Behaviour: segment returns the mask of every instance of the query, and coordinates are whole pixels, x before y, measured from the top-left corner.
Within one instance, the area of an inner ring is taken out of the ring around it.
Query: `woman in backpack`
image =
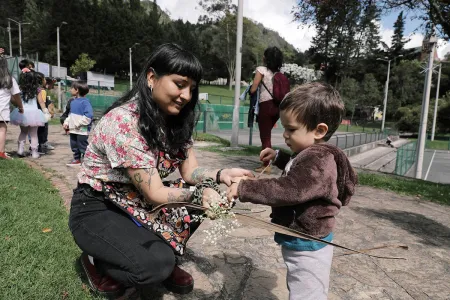
[[[271,133],[272,129],[278,120],[279,118],[279,112],[278,105],[273,98],[273,77],[275,73],[279,72],[283,62],[283,53],[276,47],[269,47],[264,52],[263,62],[266,65],[257,67],[250,93],[255,93],[260,85],[258,124],[260,133],[260,137],[262,145],[262,151],[266,148],[271,148]],[[257,172],[262,172],[265,168],[264,172],[270,174],[271,170],[270,166],[266,168],[266,164],[254,170]]]

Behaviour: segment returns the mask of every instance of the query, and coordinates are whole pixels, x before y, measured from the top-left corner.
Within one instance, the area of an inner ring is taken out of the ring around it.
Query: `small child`
[[[331,85],[315,82],[301,86],[287,95],[280,105],[280,118],[285,130],[283,134],[286,143],[295,154],[291,157],[286,153],[267,148],[261,152],[260,157],[263,162],[273,161],[275,165],[284,171],[280,178],[249,180],[238,179],[228,189],[228,198],[239,198],[241,202],[249,202],[272,206],[271,222],[302,232],[313,235],[327,241],[332,241],[336,215],[341,207],[348,204],[357,184],[357,177],[346,156],[339,148],[326,143],[339,126],[344,112],[344,105],[337,91]],[[312,241],[276,233],[275,240],[282,248],[282,253],[287,269],[287,282],[291,300],[316,300],[327,299],[333,251],[332,246]]]
[[[74,81],[70,89],[71,95],[75,97],[70,104],[70,112],[63,125],[64,129],[69,130],[70,134],[70,143],[74,156],[73,160],[65,165],[70,166],[77,166],[81,165],[81,161],[84,156],[88,143],[89,134],[93,117],[93,109],[88,98],[84,97],[89,93],[89,87],[85,81]]]
[[[35,72],[38,79],[41,80],[41,85],[38,89],[38,98],[39,102],[38,105],[38,109],[41,109],[40,102],[44,101],[45,107],[47,109],[52,119],[54,115],[54,106],[52,101],[50,100],[46,90],[47,82],[47,78],[41,73]],[[38,128],[38,142],[39,140],[38,152],[41,154],[46,154],[48,150],[54,150],[54,147],[48,143],[48,122],[46,122],[45,125]]]

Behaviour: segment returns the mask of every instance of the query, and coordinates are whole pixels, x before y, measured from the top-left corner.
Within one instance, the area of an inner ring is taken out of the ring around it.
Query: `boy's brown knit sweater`
[[[341,206],[348,204],[357,184],[357,176],[345,154],[337,147],[324,143],[320,143],[309,147],[301,152],[296,156],[288,173],[280,178],[252,180],[241,180],[238,189],[238,195],[241,202],[250,202],[272,206],[271,222],[306,233],[320,237],[324,237],[333,231],[335,224],[335,217],[338,213]],[[290,159],[289,155],[280,151],[277,160],[273,163],[283,170]]]

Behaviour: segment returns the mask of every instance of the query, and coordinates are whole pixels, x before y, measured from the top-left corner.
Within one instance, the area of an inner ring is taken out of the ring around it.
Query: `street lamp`
[[[403,57],[403,55],[398,55],[399,56],[395,57],[394,58],[389,60],[388,57],[383,58],[385,59],[379,58],[377,58],[377,61],[381,61],[388,62],[387,81],[386,79],[385,88],[385,92],[383,105],[383,109],[382,124],[381,131],[384,132],[385,125],[386,111],[387,104],[388,90],[389,85],[390,69],[390,64],[392,60],[394,60],[399,57]]]
[[[60,72],[60,39],[59,35],[60,29],[63,25],[67,25],[68,23],[64,21],[57,27],[57,61],[58,65],[57,72],[57,78],[59,78],[58,83],[58,109],[60,110],[62,109],[61,96],[61,91]]]
[[[129,56],[130,72],[130,91],[132,88],[132,48],[133,48],[138,45],[140,45],[140,43],[134,43],[129,49]]]
[[[21,27],[22,25],[31,24],[30,22],[20,22],[10,18],[6,18],[9,20],[8,22],[9,31],[11,30],[9,21],[11,21],[15,22],[18,26],[19,30],[19,53],[21,57],[22,55],[22,51],[21,34]],[[10,53],[12,57],[11,42],[11,35],[9,35],[10,39]]]

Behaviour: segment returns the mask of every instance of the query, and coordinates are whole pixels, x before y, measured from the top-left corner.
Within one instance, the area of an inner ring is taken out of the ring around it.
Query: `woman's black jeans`
[[[143,227],[138,227],[131,218],[113,204],[104,199],[103,193],[93,190],[89,185],[83,184],[76,188],[72,199],[69,222],[69,227],[78,246],[85,252],[94,257],[97,270],[106,274],[126,286],[142,287],[164,281],[172,272],[176,263],[175,255],[171,247],[154,233]]]

